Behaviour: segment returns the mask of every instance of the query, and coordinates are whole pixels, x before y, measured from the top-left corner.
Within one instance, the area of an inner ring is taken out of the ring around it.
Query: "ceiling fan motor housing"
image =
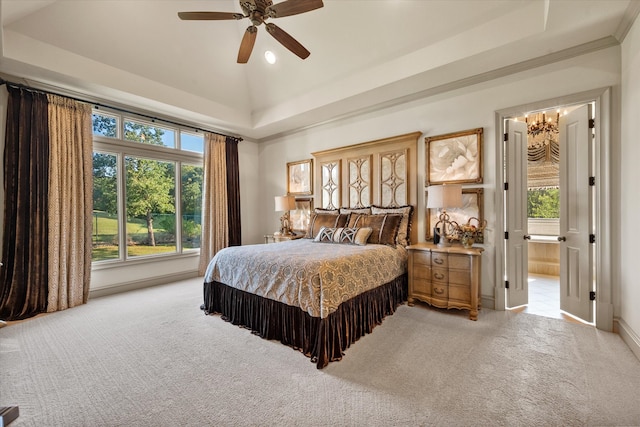
[[[251,12],[257,12],[261,15],[264,15],[267,8],[273,4],[271,0],[262,0],[246,1],[240,0],[240,5],[245,15],[250,17],[254,14]]]

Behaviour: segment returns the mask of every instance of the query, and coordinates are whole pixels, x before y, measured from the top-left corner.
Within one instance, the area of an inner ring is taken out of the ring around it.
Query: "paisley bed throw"
[[[337,309],[341,303],[374,288],[387,283],[405,273],[407,268],[407,252],[401,245],[393,246],[374,244],[368,244],[364,246],[317,242],[307,239],[299,239],[273,244],[249,245],[225,248],[217,253],[209,263],[205,276],[205,283],[216,281],[234,288],[300,308],[311,316],[325,318]]]

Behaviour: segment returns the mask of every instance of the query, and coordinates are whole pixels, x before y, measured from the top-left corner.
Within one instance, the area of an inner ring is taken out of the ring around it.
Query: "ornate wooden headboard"
[[[381,206],[397,206],[414,205],[411,232],[411,242],[418,242],[417,225],[415,221],[418,200],[417,171],[417,146],[421,131],[388,138],[312,153],[315,159],[315,205],[327,209],[336,209],[342,207],[356,208],[369,206],[373,204]]]

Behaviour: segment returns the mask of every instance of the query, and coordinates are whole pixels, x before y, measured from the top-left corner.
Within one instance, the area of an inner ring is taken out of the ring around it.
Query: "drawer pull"
[[[440,280],[444,278],[446,276],[443,274],[439,273],[435,273],[434,276],[436,279],[440,279]]]
[[[437,294],[441,295],[444,294],[444,289],[434,288],[434,292]]]
[[[438,264],[442,264],[445,262],[442,259],[436,258],[434,259],[434,263]]]

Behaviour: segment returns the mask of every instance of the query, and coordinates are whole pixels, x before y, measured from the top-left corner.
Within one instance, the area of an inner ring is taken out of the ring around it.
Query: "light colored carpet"
[[[640,425],[640,363],[618,336],[586,326],[528,314],[482,310],[477,322],[468,321],[466,312],[436,310],[425,306],[402,306],[371,333],[348,349],[343,359],[319,371],[305,356],[277,342],[266,341],[215,316],[206,316],[198,309],[202,299],[201,278],[178,283],[94,299],[84,306],[11,324],[0,330],[0,406],[19,405],[20,417],[10,426],[337,426],[506,425],[511,426]]]

